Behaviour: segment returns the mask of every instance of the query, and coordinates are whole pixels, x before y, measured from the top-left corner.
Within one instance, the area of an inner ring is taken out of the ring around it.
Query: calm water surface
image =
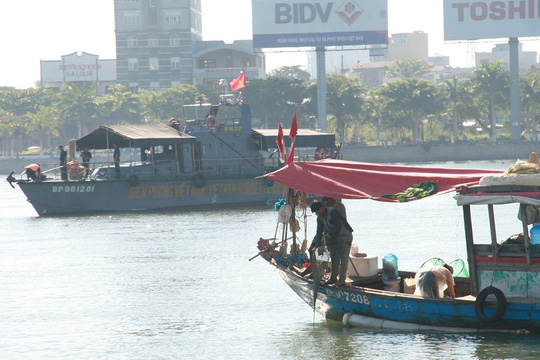
[[[299,299],[261,259],[247,260],[256,253],[256,243],[259,237],[273,237],[276,227],[277,213],[268,209],[220,210],[209,212],[107,215],[98,216],[38,218],[18,188],[13,190],[4,180],[3,175],[0,184],[0,359],[76,358],[137,359],[511,359],[536,359],[540,357],[540,336],[487,334],[477,335],[374,331],[345,328],[341,323],[324,320]],[[380,258],[390,251],[398,256],[400,269],[415,270],[430,257],[440,257],[448,261],[466,256],[460,210],[456,207],[450,194],[408,204],[388,204],[371,201],[345,201],[359,250]],[[522,231],[514,220],[518,210],[504,207],[497,229],[506,237]],[[512,161],[497,163],[479,162],[432,164],[438,166],[505,169]],[[475,225],[481,227],[488,222],[484,215]],[[308,239],[312,238],[315,226],[308,228]],[[314,225],[316,219],[309,217],[308,224]],[[489,237],[487,231],[479,235]]]

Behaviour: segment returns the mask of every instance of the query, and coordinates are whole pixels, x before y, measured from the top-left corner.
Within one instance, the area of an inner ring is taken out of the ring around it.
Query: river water
[[[258,208],[198,212],[121,214],[78,217],[55,217],[39,218],[18,189],[12,189],[2,175],[0,183],[0,359],[62,359],[355,359],[538,359],[540,355],[540,336],[499,334],[444,334],[433,332],[396,332],[346,328],[341,323],[324,320],[297,297],[262,259],[247,260],[257,252],[256,243],[259,237],[271,238],[276,230],[277,213],[272,209]],[[359,250],[380,258],[390,252],[397,254],[400,269],[415,270],[428,258],[440,257],[447,261],[466,257],[460,208],[456,207],[452,193],[406,204],[390,204],[371,201],[344,201]],[[503,208],[498,225],[505,237],[522,231],[515,220],[516,208]],[[514,161],[430,164],[436,166],[504,169]],[[313,237],[315,218],[309,216],[308,240]],[[487,216],[478,221],[478,227],[487,225]],[[483,236],[489,239],[487,228]]]

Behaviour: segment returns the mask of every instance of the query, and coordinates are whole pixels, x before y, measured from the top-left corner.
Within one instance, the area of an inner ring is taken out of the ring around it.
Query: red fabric
[[[526,263],[527,259],[523,257],[500,257],[496,259],[489,257],[485,256],[481,257],[476,255],[475,260],[477,262],[482,262],[509,263]],[[536,263],[540,263],[540,258],[533,258],[533,263],[538,264]]]
[[[286,165],[287,164],[289,164],[294,161],[295,143],[295,138],[297,134],[298,130],[297,118],[296,113],[296,109],[294,112],[292,124],[290,129],[289,136],[290,137],[292,141],[291,146],[290,153],[288,157]]]
[[[289,137],[294,141],[295,138],[297,134],[298,128],[296,112],[296,109],[293,116],[293,119],[289,134]]]
[[[294,140],[291,145],[290,153],[287,160],[287,165],[293,162],[294,160],[295,145]]]
[[[230,82],[231,90],[233,92],[243,88],[246,86],[245,83],[245,73],[242,73],[239,77],[235,79]]]
[[[276,142],[278,149],[280,153],[280,160],[283,164],[284,163],[286,158],[286,150],[283,138],[283,130],[280,123],[278,123],[278,135],[276,138]]]
[[[438,188],[438,194],[450,192],[458,185],[476,185],[483,176],[502,174],[503,170],[459,169],[392,165],[328,159],[312,162],[292,162],[280,169],[266,175],[266,177],[291,188],[311,194],[348,199],[373,199],[383,201],[394,201],[380,197],[384,195],[391,195],[401,192],[415,184],[427,181],[434,182]]]

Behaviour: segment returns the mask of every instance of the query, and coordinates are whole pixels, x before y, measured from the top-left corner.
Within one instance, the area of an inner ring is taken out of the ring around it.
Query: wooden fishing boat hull
[[[500,320],[487,322],[480,320],[475,310],[476,298],[471,296],[453,299],[449,298],[440,299],[432,298],[424,298],[410,294],[401,293],[365,287],[347,286],[337,287],[319,284],[315,310],[326,319],[341,321],[353,314],[357,314],[369,319],[387,320],[389,324],[396,324],[395,329],[410,329],[415,328],[407,325],[423,326],[432,329],[436,329],[444,331],[483,331],[517,331],[540,332],[540,304],[539,299],[507,299],[506,311]],[[268,260],[287,284],[307,303],[312,307],[314,306],[314,285],[313,281],[279,265],[272,260]],[[494,306],[484,305],[484,311],[486,316],[490,317],[496,310]],[[368,321],[360,326],[374,326]],[[378,326],[382,323],[377,321]]]

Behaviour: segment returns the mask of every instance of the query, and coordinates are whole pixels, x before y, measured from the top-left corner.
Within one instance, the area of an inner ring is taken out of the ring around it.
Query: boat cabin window
[[[177,160],[176,151],[176,147],[173,145],[159,145],[154,147],[142,148],[141,151],[141,160],[144,162],[158,161],[165,160]],[[182,151],[179,149],[179,153]]]

